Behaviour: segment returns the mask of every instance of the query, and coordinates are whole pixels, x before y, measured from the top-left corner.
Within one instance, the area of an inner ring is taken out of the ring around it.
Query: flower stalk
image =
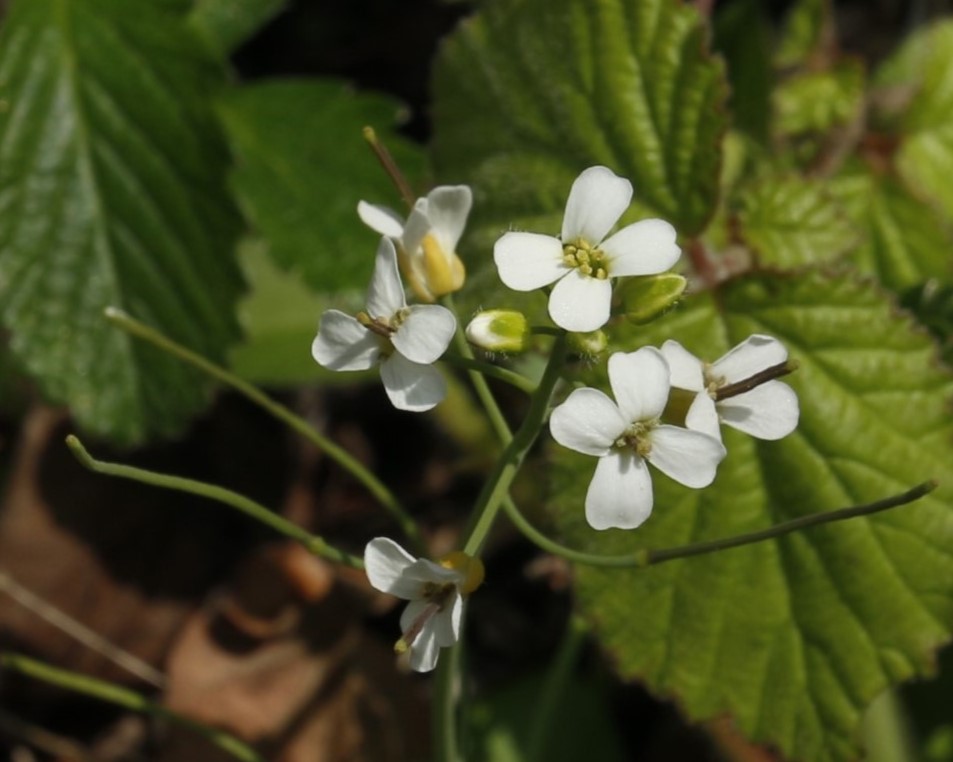
[[[507,499],[503,504],[504,509],[511,521],[527,538],[543,550],[572,562],[598,567],[619,568],[643,568],[674,560],[678,560],[722,551],[779,538],[789,534],[822,525],[864,516],[868,516],[915,502],[930,494],[938,485],[934,479],[919,484],[904,492],[870,503],[802,516],[764,529],[729,537],[658,550],[644,549],[627,554],[613,555],[599,555],[576,550],[560,544],[543,534],[526,519],[512,500]]]
[[[187,478],[159,473],[126,465],[106,462],[93,458],[77,437],[71,435],[66,438],[66,444],[81,465],[96,473],[128,479],[163,488],[187,493],[214,500],[236,509],[248,516],[282,534],[302,544],[309,552],[335,562],[360,569],[364,566],[361,559],[339,550],[328,543],[322,538],[307,531],[260,504],[245,496],[222,487]]]
[[[417,552],[423,553],[425,548],[424,540],[416,523],[406,511],[393,493],[367,468],[345,450],[323,435],[304,419],[239,377],[170,339],[155,329],[135,319],[123,311],[114,307],[108,307],[104,312],[106,319],[125,332],[183,361],[210,377],[226,385],[239,393],[310,442],[361,483],[395,520],[404,534],[411,542]]]
[[[243,762],[264,762],[263,758],[252,748],[229,733],[192,720],[146,698],[138,693],[111,683],[53,666],[21,654],[7,651],[0,653],[0,668],[18,673],[60,688],[103,701],[126,709],[158,718],[191,730],[234,758]]]

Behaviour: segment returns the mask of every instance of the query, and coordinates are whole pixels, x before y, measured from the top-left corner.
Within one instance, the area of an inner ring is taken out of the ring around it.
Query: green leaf
[[[924,28],[911,36],[901,49],[878,70],[875,82],[882,88],[911,91],[912,97],[898,99],[904,106],[898,118],[901,143],[895,158],[896,166],[901,176],[911,189],[925,200],[938,206],[948,218],[953,218],[953,188],[949,181],[953,171],[953,121],[949,118],[953,110],[953,21],[947,20]]]
[[[701,230],[716,206],[721,137],[726,128],[724,67],[705,49],[706,27],[693,7],[664,0],[567,0],[556,5],[547,0],[499,0],[486,3],[446,41],[436,62],[434,84],[434,163],[441,180],[473,183],[478,193],[477,213],[495,236],[515,223],[527,230],[557,230],[571,182],[588,165],[603,164],[633,181],[637,198],[653,213],[669,220],[685,235]]]
[[[901,292],[933,277],[948,282],[953,280],[953,261],[949,253],[953,247],[953,226],[934,209],[912,196],[890,175],[876,176],[864,171],[846,173],[828,182],[827,190],[842,202],[856,228],[862,234],[861,243],[850,252],[850,258],[862,271],[875,276],[890,289]]]
[[[786,79],[775,89],[773,97],[775,116],[774,130],[778,135],[791,136],[826,133],[833,129],[847,126],[860,116],[864,107],[865,87],[865,74],[863,66],[859,61],[846,60],[830,70],[801,72]]]
[[[942,359],[953,368],[953,285],[941,285],[937,280],[930,280],[924,284],[910,289],[904,293],[901,302],[904,307],[912,311],[920,322],[927,328],[940,344]]]
[[[774,59],[775,65],[781,68],[788,68],[803,65],[834,38],[833,23],[829,0],[797,0],[788,13]]]
[[[254,35],[261,27],[279,13],[286,4],[286,0],[197,0],[188,20],[193,27],[207,42],[218,55],[225,57]]]
[[[741,0],[720,8],[715,16],[714,31],[714,47],[726,60],[731,89],[730,107],[734,126],[763,142],[768,140],[771,110],[770,95],[773,82],[773,74],[770,62],[771,52],[770,28],[763,3],[758,0]]]
[[[245,276],[250,286],[249,292],[239,304],[238,313],[245,337],[229,354],[231,369],[246,380],[259,385],[278,386],[294,386],[321,380],[327,383],[353,382],[352,374],[336,373],[322,369],[311,356],[311,345],[316,333],[319,319],[323,311],[333,306],[353,314],[363,308],[364,292],[339,295],[332,305],[326,297],[315,293],[295,274],[280,270],[267,255],[267,245],[258,239],[244,243],[240,251],[240,258]]]
[[[740,195],[738,217],[739,234],[755,252],[761,265],[791,267],[831,261],[843,255],[861,238],[843,208],[826,192],[824,183],[793,176],[769,175],[755,183]]]
[[[365,287],[371,275],[377,235],[360,222],[356,210],[359,199],[386,205],[398,196],[361,135],[364,125],[375,126],[404,172],[411,177],[419,176],[423,157],[415,145],[383,133],[397,122],[399,107],[391,98],[367,93],[356,94],[337,81],[270,81],[240,88],[223,97],[219,109],[238,164],[232,178],[233,188],[251,224],[270,246],[270,252],[279,264],[301,274],[307,284],[322,292]]]
[[[932,477],[941,487],[927,499],[870,518],[819,527],[760,544],[626,573],[579,566],[576,571],[578,602],[624,677],[643,681],[657,694],[673,697],[693,720],[729,714],[748,738],[777,747],[785,758],[815,762],[857,759],[856,728],[863,708],[890,684],[932,672],[935,648],[950,638],[953,602],[953,427],[948,408],[953,378],[936,364],[934,344],[868,283],[811,271],[800,279],[763,275],[736,279],[715,295],[698,295],[687,307],[637,334],[641,344],[677,337],[691,351],[710,361],[755,332],[779,337],[801,368],[786,379],[798,393],[802,413],[797,431],[780,442],[762,442],[723,428],[728,453],[711,488],[691,491],[654,472],[655,508],[648,522],[635,532],[590,530],[583,517],[584,495],[596,462],[555,446],[550,499],[567,540],[575,546],[608,553],[677,546],[701,540],[728,537],[800,516],[888,497]]]
[[[78,421],[89,431],[122,442],[136,442],[154,434],[173,434],[207,401],[207,389],[192,372],[109,326],[101,315],[106,305],[118,306],[203,354],[217,359],[238,333],[233,313],[241,280],[231,252],[239,221],[226,195],[224,179],[228,158],[208,101],[224,76],[179,16],[154,3],[137,3],[134,14],[125,0],[20,0],[11,6],[0,41],[0,254],[0,309],[15,354],[53,400],[67,403]]]
[[[590,675],[574,677],[561,693],[550,723],[544,749],[538,751],[538,758],[551,762],[576,762],[587,757],[605,762],[624,759],[618,732],[613,721],[605,682]],[[468,759],[498,762],[532,762],[528,754],[529,738],[537,710],[548,686],[545,673],[537,672],[522,677],[473,703],[468,709],[467,718],[470,724],[468,736],[475,748],[468,749]],[[586,733],[578,732],[585,727]]]

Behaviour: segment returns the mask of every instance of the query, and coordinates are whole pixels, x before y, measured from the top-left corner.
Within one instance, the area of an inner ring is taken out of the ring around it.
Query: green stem
[[[388,510],[421,555],[425,555],[425,544],[417,526],[388,488],[367,468],[345,450],[313,428],[308,422],[242,379],[170,339],[156,330],[136,320],[123,311],[109,306],[105,311],[106,318],[115,325],[134,337],[141,339],[189,364],[200,371],[232,388],[311,442],[365,486],[383,507]]]
[[[564,694],[586,636],[587,627],[580,617],[572,616],[569,622],[561,644],[540,692],[540,697],[528,736],[525,757],[526,762],[538,762],[546,758],[547,742],[551,737],[554,718]]]
[[[433,746],[436,759],[440,762],[460,762],[460,754],[457,730],[457,712],[460,676],[462,675],[462,642],[458,641],[450,647],[443,650],[439,660],[435,682],[433,736]]]
[[[499,437],[505,441],[509,433],[508,425],[487,384],[481,368],[480,370],[469,370],[468,374],[480,401],[487,413],[493,427]],[[469,360],[474,360],[474,357],[458,318],[454,341],[457,350],[462,357]],[[443,304],[456,315],[455,305],[451,294],[443,296]]]
[[[864,713],[861,725],[861,737],[867,753],[865,759],[869,762],[912,762],[920,758],[912,736],[909,718],[906,713],[902,700],[896,691],[889,689],[876,698]]]
[[[455,366],[471,371],[471,378],[485,376],[493,377],[510,385],[528,394],[532,394],[535,390],[536,386],[531,380],[515,372],[505,368],[467,356],[448,354],[443,356],[441,360]]]
[[[264,762],[262,757],[248,745],[226,732],[212,728],[185,717],[147,699],[134,691],[74,672],[58,668],[20,654],[9,652],[0,652],[0,667],[20,673],[58,687],[104,701],[130,710],[155,716],[191,730],[233,757],[244,762]]]
[[[249,498],[225,488],[191,479],[154,472],[126,465],[105,462],[94,459],[74,434],[66,438],[67,445],[79,462],[89,470],[106,475],[128,479],[159,487],[188,493],[218,501],[234,508],[259,522],[300,543],[310,552],[321,557],[359,569],[363,569],[363,561],[330,545],[322,538],[307,531]]]
[[[764,529],[732,537],[659,550],[642,549],[629,554],[609,556],[597,555],[572,549],[555,542],[541,533],[528,522],[510,499],[503,504],[508,516],[523,534],[542,549],[573,562],[602,567],[630,568],[641,568],[673,560],[686,558],[725,550],[776,538],[815,526],[873,514],[914,502],[932,492],[938,486],[934,480],[920,484],[903,493],[867,504],[848,507],[832,511],[807,515]]]
[[[509,487],[529,449],[538,435],[545,419],[553,389],[560,378],[567,351],[567,339],[564,333],[554,341],[548,363],[531,401],[529,409],[522,424],[502,453],[493,471],[488,478],[476,502],[473,521],[467,533],[463,551],[472,556],[477,555],[490,529],[502,503],[507,497]]]

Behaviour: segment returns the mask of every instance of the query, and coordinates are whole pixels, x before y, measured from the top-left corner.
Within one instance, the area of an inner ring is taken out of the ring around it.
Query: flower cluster
[[[597,388],[576,388],[552,411],[548,422],[553,439],[563,446],[599,459],[585,498],[585,518],[594,529],[638,527],[650,517],[654,501],[650,466],[689,488],[703,488],[715,481],[717,468],[727,454],[719,429],[722,423],[761,439],[776,440],[794,431],[800,412],[794,391],[776,378],[790,371],[786,349],[773,337],[755,334],[710,364],[696,357],[675,340],[610,355],[607,370],[612,397]],[[378,365],[387,395],[398,409],[428,411],[446,395],[445,379],[431,365],[445,353],[457,327],[451,311],[435,304],[407,305],[399,269],[420,301],[431,302],[462,287],[466,271],[456,251],[473,201],[467,186],[440,186],[416,201],[406,222],[388,209],[361,202],[357,213],[368,226],[382,235],[364,310],[353,316],[333,309],[324,313],[312,348],[315,361],[332,370],[366,370]],[[550,287],[548,309],[552,321],[578,351],[596,357],[609,343],[604,328],[613,312],[613,279],[632,277],[616,295],[617,311],[637,323],[652,321],[676,304],[686,285],[685,277],[669,271],[681,257],[674,227],[660,219],[643,219],[611,232],[630,206],[633,186],[604,166],[584,170],[570,188],[560,237],[514,230],[506,233],[494,245],[494,260],[503,284],[521,292]],[[459,639],[465,597],[483,581],[483,567],[479,559],[457,551],[436,562],[415,558],[390,539],[380,537],[369,541],[363,558],[368,578],[374,588],[408,601],[400,620],[402,636],[394,648],[409,655],[410,668],[421,672],[434,669],[440,650]],[[516,353],[530,348],[534,331],[523,314],[507,308],[477,314],[465,332],[471,343],[492,352]],[[672,416],[669,394],[674,387],[693,394],[685,419]]]

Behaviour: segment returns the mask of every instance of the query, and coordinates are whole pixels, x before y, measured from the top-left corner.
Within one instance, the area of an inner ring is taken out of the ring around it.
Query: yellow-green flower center
[[[577,269],[581,274],[599,279],[605,279],[609,277],[609,257],[600,249],[593,246],[583,239],[579,239],[563,244],[563,262],[568,266]]]
[[[632,423],[614,443],[614,447],[621,450],[631,450],[643,458],[647,458],[652,449],[652,443],[649,435],[651,431],[659,425],[658,418],[650,421],[643,421]]]

